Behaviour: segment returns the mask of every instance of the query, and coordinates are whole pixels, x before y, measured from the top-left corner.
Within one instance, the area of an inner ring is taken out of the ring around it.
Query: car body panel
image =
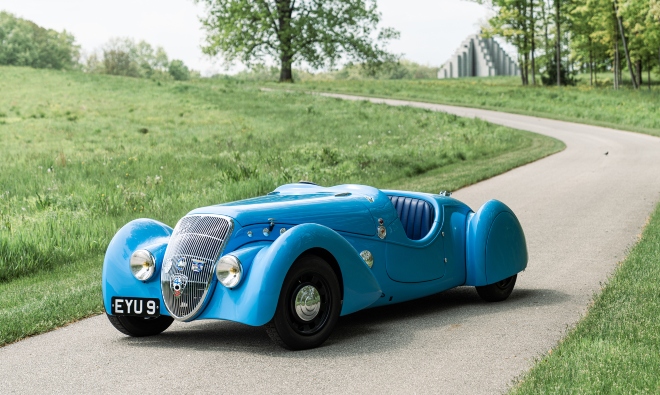
[[[219,214],[228,216],[234,219],[242,226],[247,226],[259,223],[267,223],[271,217],[278,223],[296,224],[309,223],[315,223],[328,226],[337,231],[367,235],[374,235],[376,231],[371,214],[366,205],[370,202],[366,199],[379,193],[375,188],[355,188],[349,192],[345,189],[314,191],[309,188],[279,188],[267,195],[250,199],[196,209],[188,214]]]
[[[358,253],[345,239],[329,228],[316,224],[303,224],[288,230],[270,245],[261,247],[247,270],[244,281],[232,290],[218,286],[209,304],[199,318],[219,318],[232,320],[255,326],[263,325],[270,321],[273,317],[283,281],[289,269],[295,260],[308,250],[323,249],[336,258],[341,272],[344,300],[341,315],[349,314],[367,307],[375,302],[382,293],[378,283],[368,267],[360,257]]]
[[[146,298],[160,298],[161,315],[170,315],[164,307],[158,275],[146,281],[140,281],[133,276],[128,264],[131,254],[138,249],[148,249],[156,259],[156,273],[160,272],[162,261],[168,242],[173,230],[171,227],[154,220],[142,218],[134,220],[128,223],[117,232],[111,241],[106,252],[102,273],[102,284],[103,302],[107,312],[110,313],[111,301],[112,296],[124,296]]]
[[[468,218],[468,225],[466,249],[467,253],[466,266],[467,276],[466,285],[483,286],[501,281],[525,269],[527,265],[528,257],[525,236],[518,220],[513,212],[504,204],[496,200],[491,200],[486,203],[474,214],[470,214]]]
[[[243,268],[243,278],[236,287],[229,289],[220,284],[214,274],[210,280],[209,291],[198,314],[190,319],[225,319],[252,325],[263,325],[272,320],[285,276],[293,263],[305,253],[320,255],[335,271],[342,290],[342,316],[367,308],[406,301],[440,292],[461,285],[484,285],[493,283],[526,269],[527,251],[523,231],[513,212],[504,204],[494,200],[486,203],[476,214],[466,205],[451,197],[405,191],[383,190],[361,185],[340,185],[328,188],[310,184],[298,183],[282,186],[262,197],[195,209],[187,215],[222,215],[233,220],[233,229],[220,256],[231,254],[239,258]],[[106,310],[109,315],[112,296],[160,298],[162,315],[169,315],[163,303],[159,273],[172,228],[154,220],[140,219],[131,222],[118,231],[108,247],[103,267],[103,293]],[[409,239],[388,196],[401,196],[424,200],[434,208],[433,223],[427,235],[418,240]],[[141,248],[148,249],[156,259],[156,275],[147,281],[139,281],[133,277],[128,264],[131,254]],[[370,269],[359,254],[368,250],[373,257],[373,265]],[[384,238],[379,237],[378,226],[385,227]]]

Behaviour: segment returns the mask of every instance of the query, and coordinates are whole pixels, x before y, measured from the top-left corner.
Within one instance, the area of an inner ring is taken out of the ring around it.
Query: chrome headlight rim
[[[228,254],[221,257],[216,263],[215,272],[217,280],[225,287],[229,289],[234,288],[240,284],[243,276],[243,267],[241,262],[235,255]]]
[[[129,267],[134,277],[140,281],[146,281],[152,278],[156,271],[156,259],[150,251],[145,249],[138,249],[132,253],[129,262]]]

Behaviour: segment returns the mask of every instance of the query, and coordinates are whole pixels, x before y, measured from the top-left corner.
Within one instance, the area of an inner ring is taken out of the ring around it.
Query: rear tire
[[[106,313],[106,315],[111,323],[117,330],[126,335],[134,337],[140,337],[156,335],[161,333],[169,327],[173,321],[173,317],[160,315],[162,316],[152,318],[125,316],[113,316]]]
[[[338,320],[341,309],[341,302],[340,287],[335,273],[325,260],[315,255],[303,255],[294,262],[284,280],[273,319],[266,326],[266,330],[271,339],[283,347],[290,350],[300,350],[318,347],[330,336]]]
[[[497,302],[502,301],[508,298],[512,292],[516,282],[517,274],[496,283],[484,286],[479,286],[475,287],[477,292],[482,299],[488,302]]]

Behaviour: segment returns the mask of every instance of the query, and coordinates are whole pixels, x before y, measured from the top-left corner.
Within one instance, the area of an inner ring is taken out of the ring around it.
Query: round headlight
[[[219,281],[227,288],[232,288],[240,283],[242,275],[242,265],[237,257],[230,255],[225,255],[216,263],[216,275]]]
[[[149,251],[145,250],[137,250],[132,254],[129,262],[131,271],[135,278],[142,281],[145,281],[152,277],[155,271],[155,264],[156,262],[154,257]]]

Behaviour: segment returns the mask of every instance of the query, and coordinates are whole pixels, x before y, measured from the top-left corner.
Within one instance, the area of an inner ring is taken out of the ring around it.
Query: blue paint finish
[[[315,187],[306,184],[303,188],[298,187],[305,184],[293,184],[293,186],[284,186],[277,189],[274,193],[264,196],[221,205],[205,207],[194,210],[189,214],[222,214],[233,218],[243,227],[258,223],[266,223],[269,218],[274,218],[276,223],[298,224],[305,223],[315,223],[327,226],[338,231],[368,235],[374,235],[376,231],[368,207],[369,202],[366,198],[377,195],[380,191],[370,187],[348,188],[335,187],[331,188]],[[349,194],[344,196],[334,196],[338,194]],[[302,192],[306,194],[296,194]]]
[[[444,246],[445,257],[447,260],[446,264],[447,271],[453,273],[460,284],[464,284],[466,279],[466,225],[467,227],[466,215],[472,211],[467,206],[460,204],[448,204],[443,206],[445,219],[443,229],[442,227]]]
[[[494,283],[502,280],[524,270],[526,267],[528,259],[525,236],[517,219],[512,212],[503,211],[497,215],[490,230],[487,240],[486,247],[486,281],[489,283]]]
[[[106,251],[102,274],[102,284],[103,300],[106,311],[110,314],[111,298],[115,296],[151,298],[159,298],[161,302],[161,314],[168,315],[163,303],[159,280],[160,280],[160,270],[166,247],[173,230],[168,226],[152,219],[137,219],[130,222],[120,229],[111,241]],[[156,271],[150,279],[144,282],[136,279],[130,271],[129,260],[132,253],[139,249],[148,249],[156,259]]]
[[[389,226],[386,240],[387,246],[387,272],[391,279],[401,282],[420,282],[433,280],[444,276],[445,271],[444,256],[444,244],[439,230],[442,226],[441,217],[438,221],[434,221],[431,230],[427,236],[420,240],[410,240],[407,235],[400,221],[395,221]]]
[[[494,283],[502,280],[525,269],[528,261],[526,243],[523,231],[514,213],[503,203],[496,200],[490,200],[480,208],[477,214],[468,215],[467,250],[467,262],[466,266],[467,274],[466,285],[482,286]]]
[[[243,280],[233,289],[227,289],[219,283],[214,275],[204,307],[195,319],[225,319],[256,326],[265,324],[273,318],[283,281],[293,262],[304,253],[313,249],[322,250],[333,258],[339,271],[343,293],[342,316],[366,308],[406,301],[437,293],[459,285],[488,285],[524,270],[527,264],[527,252],[524,234],[516,217],[507,206],[496,200],[489,201],[475,214],[468,206],[453,198],[423,193],[387,190],[358,185],[340,185],[328,188],[307,184],[289,184],[280,187],[266,196],[192,210],[190,214],[220,214],[234,219],[234,229],[223,252],[238,257],[243,267]],[[166,225],[150,219],[139,219],[129,223],[119,230],[108,246],[103,269],[103,300],[108,310],[112,296],[160,298],[161,313],[167,315],[162,298],[159,280],[162,261],[172,230]],[[128,264],[131,253],[140,248],[148,249],[156,258],[156,274],[146,282],[134,279]],[[392,196],[401,197],[403,204],[414,203],[419,211],[402,219],[404,208],[399,214],[390,200]],[[358,253],[368,249],[374,257],[374,265],[370,270]],[[376,231],[381,222],[388,232],[382,241]]]
[[[216,318],[236,321],[255,326],[263,325],[270,321],[274,314],[284,278],[294,261],[305,252],[314,248],[324,249],[334,256],[340,268],[343,280],[343,304],[341,314],[345,315],[365,308],[374,303],[381,295],[380,286],[368,267],[359,256],[357,251],[341,236],[327,227],[316,224],[304,224],[295,227],[285,233],[269,246],[263,246],[255,256],[243,281],[235,288],[231,290],[218,285],[208,305],[199,318]]]

